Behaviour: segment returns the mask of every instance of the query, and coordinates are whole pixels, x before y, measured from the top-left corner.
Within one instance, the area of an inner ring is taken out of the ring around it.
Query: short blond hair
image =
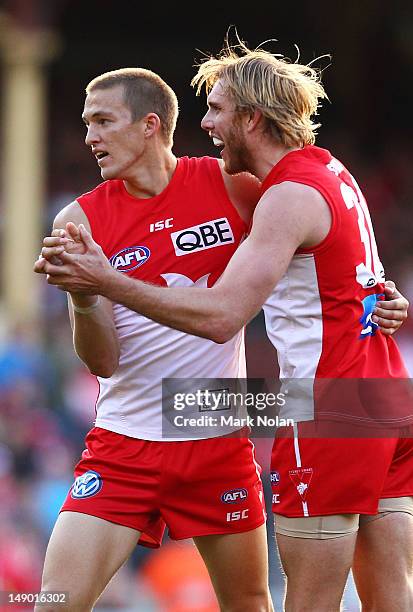
[[[273,54],[260,48],[251,51],[241,40],[236,46],[230,46],[228,41],[217,57],[210,57],[198,66],[198,70],[191,82],[198,96],[205,85],[207,95],[218,80],[222,80],[224,86],[234,100],[237,110],[241,111],[253,111],[258,109],[266,119],[266,128],[279,142],[288,147],[301,147],[315,142],[316,131],[320,124],[313,121],[312,117],[316,115],[321,99],[328,98],[320,80],[321,72],[310,65],[304,65]]]
[[[172,145],[174,133],[178,116],[178,102],[176,94],[168,84],[157,74],[147,69],[136,67],[132,68],[122,68],[104,73],[91,80],[86,88],[86,94],[99,89],[106,89],[121,85],[124,91],[124,102],[131,111],[132,121],[139,120],[147,114],[152,112],[158,115],[161,121],[161,132],[167,144]]]

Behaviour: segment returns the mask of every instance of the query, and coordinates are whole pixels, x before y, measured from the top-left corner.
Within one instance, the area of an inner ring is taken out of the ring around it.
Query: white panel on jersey
[[[297,421],[313,419],[314,411],[313,382],[321,355],[323,326],[322,321],[322,308],[319,291],[314,257],[311,253],[294,256],[285,275],[279,282],[266,302],[263,306],[268,337],[276,349],[280,368],[280,379],[286,379],[281,389],[287,396],[286,404],[280,411],[280,418],[292,418]]]
[[[194,282],[188,277],[182,274],[176,273],[167,273],[159,275],[164,278],[169,288],[170,287],[188,287],[195,286],[201,288],[207,288],[207,284],[210,273],[207,274],[201,277]]]
[[[151,440],[168,440],[162,434],[162,378],[213,379],[246,378],[244,335],[242,330],[228,342],[224,344],[219,344],[163,326],[118,304],[114,304],[114,318],[121,348],[119,366],[113,376],[108,379],[99,378],[100,390],[97,406],[96,426],[109,429],[115,432],[137,438]],[[208,274],[194,282],[183,274],[163,274],[168,285],[188,286],[192,285],[206,286]],[[204,436],[181,436],[180,440],[220,436],[241,428],[232,424],[225,427],[215,428]],[[233,414],[234,418],[240,417],[239,408],[235,407]]]

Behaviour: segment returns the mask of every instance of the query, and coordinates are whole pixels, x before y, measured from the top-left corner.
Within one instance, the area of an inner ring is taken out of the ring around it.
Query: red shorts
[[[93,428],[86,437],[86,447],[75,469],[75,480],[60,511],[75,511],[99,517],[137,530],[141,532],[140,544],[152,547],[159,547],[166,525],[172,539],[184,539],[199,536],[245,532],[262,525],[266,519],[263,493],[259,467],[255,460],[253,443],[247,438],[235,436],[191,441],[148,441],[133,438],[100,428]]]
[[[361,437],[343,438],[311,437],[311,423],[298,423],[295,438],[292,427],[279,428],[273,447],[271,461],[272,509],[274,513],[290,517],[317,516],[341,514],[376,514],[378,510],[378,503],[381,498],[413,496],[413,437],[365,438]]]

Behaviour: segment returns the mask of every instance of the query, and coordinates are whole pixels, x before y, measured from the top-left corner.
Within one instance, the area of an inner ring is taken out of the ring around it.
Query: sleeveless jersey
[[[284,275],[264,306],[267,333],[278,353],[280,376],[285,382],[285,389],[290,394],[285,404],[286,416],[299,420],[309,420],[315,416],[328,419],[349,419],[361,423],[402,425],[412,421],[412,399],[402,358],[393,338],[380,333],[371,318],[377,300],[383,297],[384,270],[379,258],[371,221],[366,202],[355,180],[342,164],[326,150],[313,146],[307,146],[300,150],[289,153],[277,163],[263,182],[262,193],[281,182],[288,181],[309,185],[319,191],[329,206],[332,219],[331,229],[325,239],[316,247],[297,251]]]
[[[122,180],[108,180],[77,199],[89,220],[93,237],[101,247],[115,269],[134,278],[163,286],[210,287],[217,281],[246,232],[246,226],[229,200],[217,159],[207,157],[198,158],[183,157],[178,160],[178,165],[168,186],[157,197],[138,199],[128,194]],[[163,326],[118,304],[113,304],[114,318],[120,344],[120,359],[118,368],[110,379],[98,378],[100,388],[96,408],[96,426],[129,436],[146,440],[193,439],[219,436],[239,428],[230,424],[226,427],[209,426],[198,420],[196,428],[172,430],[169,435],[162,431],[162,379],[179,378],[215,379],[246,377],[243,330],[228,342],[222,345]],[[195,405],[190,416],[196,417],[216,415],[205,406]],[[185,391],[193,390],[190,385]],[[189,411],[185,408],[185,418]]]

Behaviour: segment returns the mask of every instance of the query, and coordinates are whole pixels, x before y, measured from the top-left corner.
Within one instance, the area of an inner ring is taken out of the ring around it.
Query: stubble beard
[[[227,161],[226,159],[224,169],[229,175],[233,175],[249,171],[249,157],[248,150],[245,143],[245,139],[241,137],[234,131],[229,136],[226,145]]]

